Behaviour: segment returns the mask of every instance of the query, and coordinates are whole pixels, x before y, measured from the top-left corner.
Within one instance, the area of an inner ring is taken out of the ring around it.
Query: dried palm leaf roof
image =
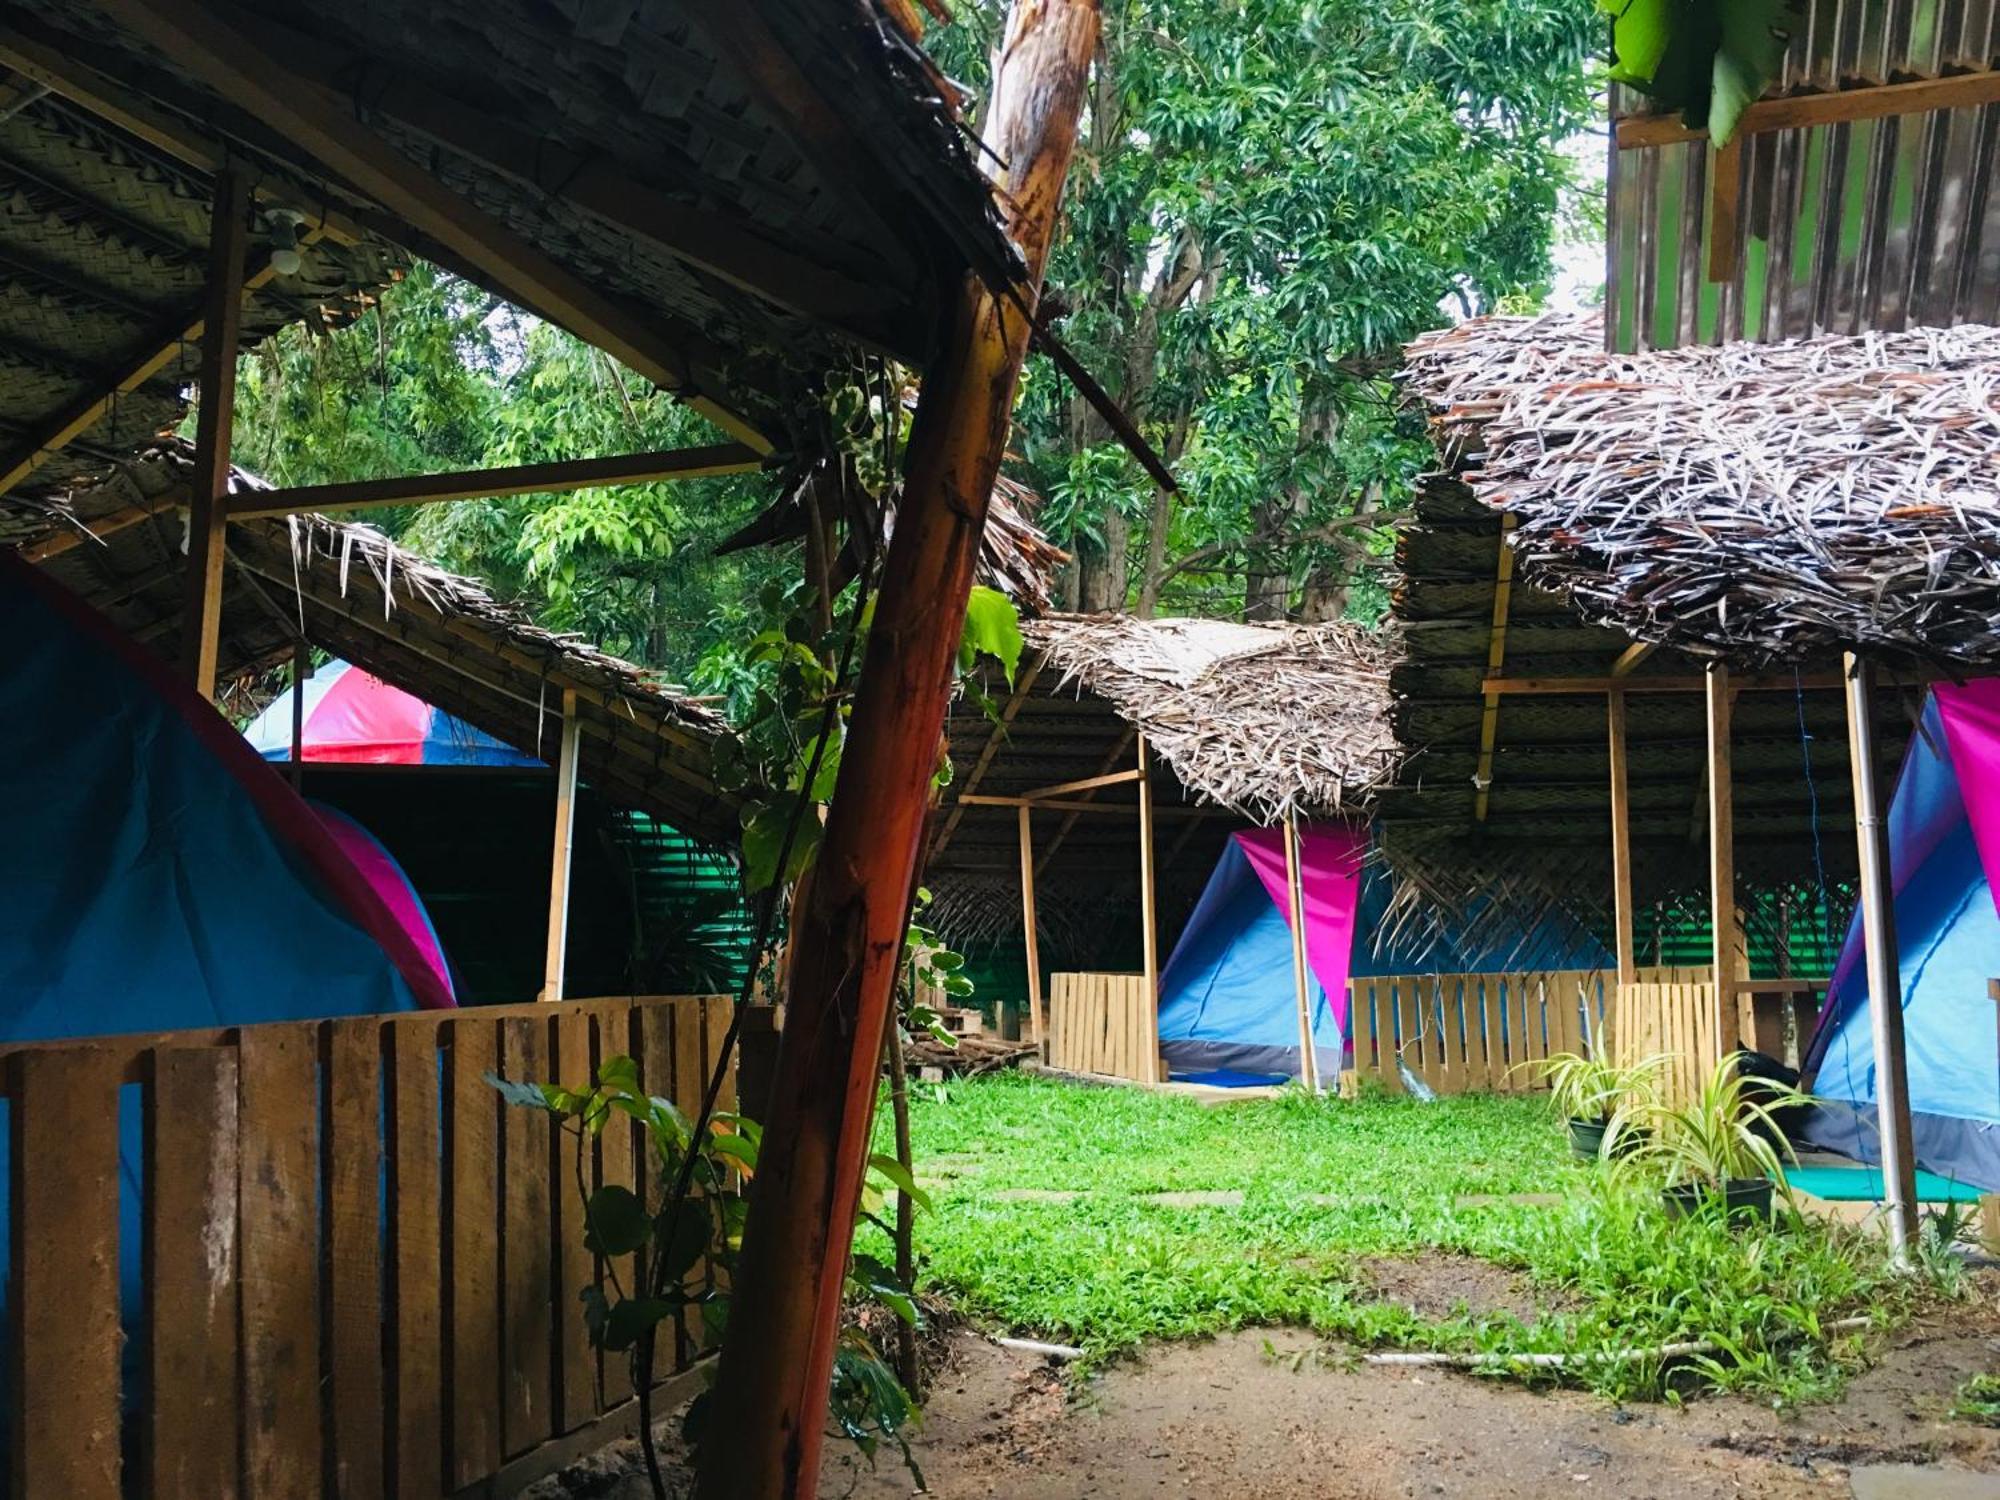
[[[1422,338],[1410,347],[1406,385],[1428,411],[1449,465],[1483,505],[1518,518],[1513,544],[1526,579],[1570,599],[1582,615],[1646,641],[1755,664],[1788,663],[1846,648],[1970,668],[2000,661],[2000,329],[1975,326],[1623,354],[1606,353],[1594,317],[1482,318]]]
[[[1058,688],[1085,689],[1108,702],[1198,799],[1231,809],[1258,823],[1274,823],[1291,812],[1321,817],[1354,808],[1390,778],[1398,757],[1389,724],[1388,666],[1393,652],[1384,636],[1344,620],[1312,625],[1235,623],[1209,620],[1056,615],[1024,625],[1024,637],[1059,674]]]
[[[959,942],[982,942],[1019,930],[1021,858],[1017,807],[965,799],[1006,798],[1131,770],[1142,732],[1152,757],[1158,911],[1169,929],[1197,897],[1232,827],[1276,821],[1290,808],[1312,817],[1361,810],[1389,778],[1397,758],[1388,723],[1388,667],[1393,641],[1346,622],[1307,626],[1056,614],[1022,623],[1025,646],[1013,689],[992,672],[982,695],[961,695],[946,724],[953,770],[926,871],[933,924]],[[1067,793],[1031,816],[1044,955],[1090,968],[1132,963],[1118,943],[1138,933],[1139,831],[1136,784],[1126,780]]]
[[[528,753],[554,759],[565,689],[578,695],[581,775],[615,801],[650,813],[695,836],[726,845],[736,838],[737,801],[712,783],[712,747],[725,728],[721,717],[645,672],[575,636],[547,630],[476,582],[428,563],[368,526],[313,516],[242,520],[230,526],[221,638],[221,675],[238,678],[288,658],[300,636]],[[118,466],[106,483],[73,498],[61,523],[10,498],[0,501],[0,534],[8,521],[30,531],[23,553],[137,639],[177,656],[185,579],[182,513],[192,459],[185,444],[167,441]],[[232,487],[261,488],[263,482],[237,470]]]

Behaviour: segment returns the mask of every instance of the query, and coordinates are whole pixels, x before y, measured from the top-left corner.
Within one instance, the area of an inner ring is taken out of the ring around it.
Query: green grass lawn
[[[1131,1349],[1144,1339],[1192,1337],[1244,1326],[1297,1324],[1354,1346],[1514,1352],[1630,1349],[1699,1338],[1717,1341],[1719,1353],[1664,1373],[1656,1362],[1581,1364],[1562,1376],[1619,1395],[1658,1395],[1692,1385],[1756,1390],[1782,1401],[1830,1393],[1858,1352],[1859,1339],[1828,1336],[1824,1325],[1861,1312],[1885,1325],[1907,1314],[1916,1292],[1886,1274],[1880,1241],[1792,1219],[1767,1232],[1733,1232],[1719,1223],[1666,1221],[1650,1190],[1604,1184],[1597,1168],[1571,1159],[1563,1132],[1537,1097],[1463,1096],[1425,1105],[1402,1098],[1316,1101],[1304,1095],[1219,1107],[1131,1088],[1087,1088],[1007,1074],[911,1089],[916,1169],[934,1204],[916,1223],[921,1280],[987,1325],[1077,1343],[1101,1357]],[[1538,1313],[1458,1312],[1428,1319],[1377,1296],[1362,1261],[1457,1251],[1517,1272]],[[1241,1206],[1173,1206],[1152,1200],[1156,1193],[1241,1192]],[[1505,1201],[1522,1193],[1561,1195],[1555,1206]]]

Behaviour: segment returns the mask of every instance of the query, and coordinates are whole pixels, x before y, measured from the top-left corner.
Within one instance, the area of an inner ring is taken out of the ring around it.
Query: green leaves
[[[596,1254],[614,1256],[632,1254],[652,1239],[653,1224],[642,1201],[628,1188],[614,1184],[600,1187],[588,1199],[585,1212],[585,1247]]]
[[[973,587],[969,596],[962,637],[960,654],[962,668],[969,670],[979,655],[989,656],[1000,662],[1010,689],[1014,684],[1017,666],[1024,646],[1017,608],[1006,595],[993,588],[981,585]]]
[[[1799,13],[1793,0],[1599,0],[1600,9],[1613,16],[1613,79],[1640,90],[1667,109],[1679,111],[1690,128],[1706,129],[1714,146],[1728,145],[1745,109],[1759,97],[1777,74]]]
[[[741,816],[746,891],[754,893],[782,880],[787,883],[797,879],[813,858],[824,830],[814,807],[800,808],[798,796],[788,795],[746,803]]]

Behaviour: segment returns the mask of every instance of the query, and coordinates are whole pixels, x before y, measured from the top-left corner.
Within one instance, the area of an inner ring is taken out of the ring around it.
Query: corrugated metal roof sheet
[[[1608,343],[1618,350],[1973,322],[2000,323],[2000,103],[1990,102],[1742,133],[1737,244],[1731,278],[1708,280],[1715,154],[1704,137],[1619,148],[1620,127],[1659,119],[1643,96],[1618,88],[1613,97],[1606,298]],[[1871,88],[1972,75],[2000,83],[2000,0],[1810,0],[1767,101],[1836,93],[1865,109],[1924,101],[1860,93]],[[1989,100],[2000,91],[1972,85]]]

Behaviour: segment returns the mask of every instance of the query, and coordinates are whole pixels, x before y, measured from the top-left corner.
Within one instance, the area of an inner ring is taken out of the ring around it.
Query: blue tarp
[[[1960,789],[1959,773],[1936,696],[1930,698],[1910,745],[1890,807],[1889,826],[1909,1089],[1917,1163],[1942,1177],[2000,1191],[2000,1047],[1988,982],[2000,974],[2000,919]],[[1803,1131],[1807,1142],[1876,1165],[1880,1160],[1871,1010],[1857,914],[1808,1060],[1821,1106],[1810,1113]]]

